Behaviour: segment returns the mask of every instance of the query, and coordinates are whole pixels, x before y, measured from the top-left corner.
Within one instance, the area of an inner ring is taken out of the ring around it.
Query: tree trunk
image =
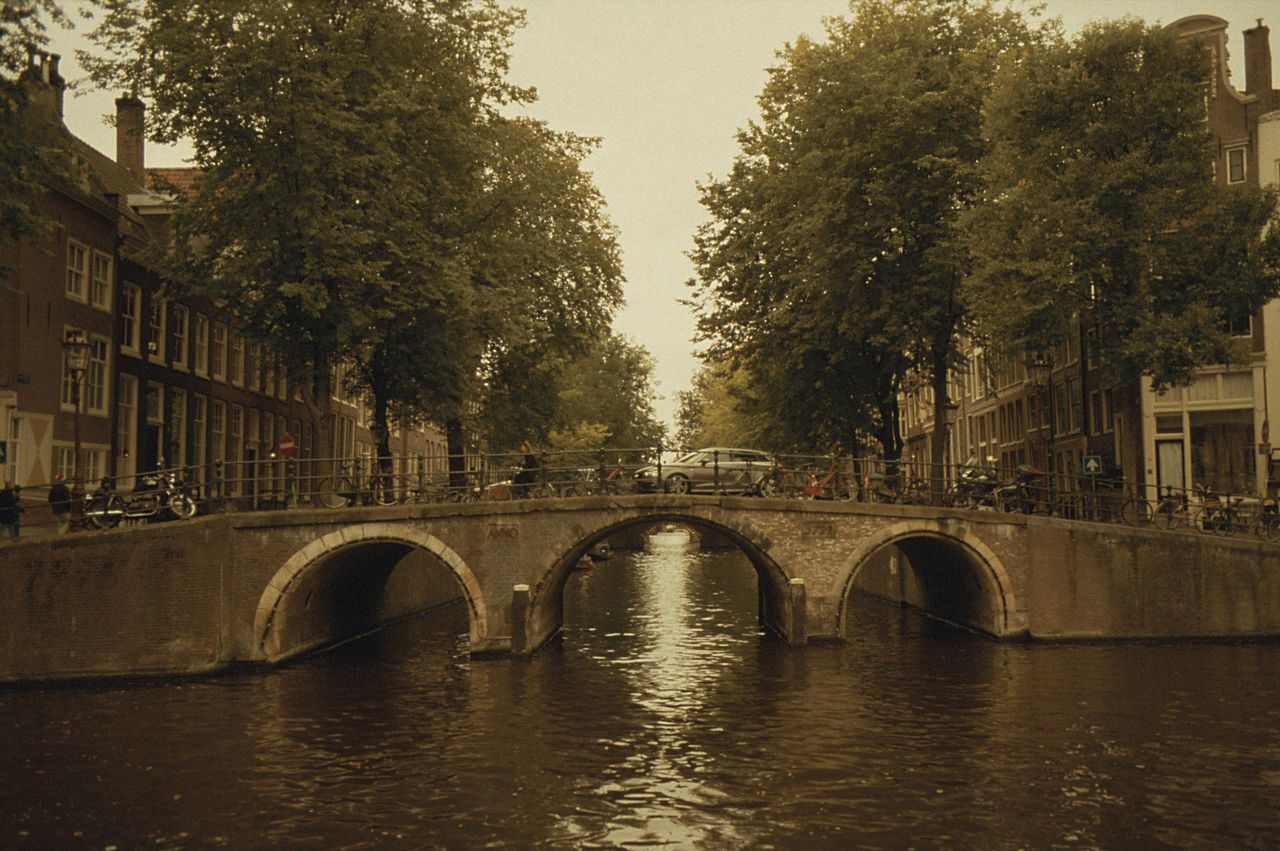
[[[376,352],[371,361],[368,377],[370,389],[373,399],[373,413],[370,432],[374,440],[378,468],[381,473],[390,475],[393,471],[393,462],[390,444],[390,431],[388,415],[389,400],[381,354]]]
[[[932,368],[931,382],[934,398],[933,411],[934,427],[930,437],[930,481],[931,501],[933,505],[941,505],[945,486],[945,475],[946,449],[948,441],[948,431],[947,414],[950,408],[948,390],[948,360],[946,351],[935,349],[932,354]]]
[[[453,415],[445,418],[445,428],[447,445],[450,488],[462,489],[467,487],[465,448],[465,436],[461,416]]]

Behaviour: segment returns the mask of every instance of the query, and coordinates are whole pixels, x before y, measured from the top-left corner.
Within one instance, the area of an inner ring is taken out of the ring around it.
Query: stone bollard
[[[518,584],[513,586],[510,620],[511,624],[511,653],[515,656],[521,656],[528,655],[531,650],[528,645],[528,617],[530,606],[530,587],[526,584]]]
[[[791,610],[790,615],[790,633],[788,637],[788,643],[794,646],[804,646],[807,641],[807,625],[806,602],[807,594],[804,580],[800,578],[792,578],[789,584]]]

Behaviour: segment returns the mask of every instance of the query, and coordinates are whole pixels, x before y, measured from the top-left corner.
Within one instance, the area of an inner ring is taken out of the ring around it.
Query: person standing
[[[524,440],[521,448],[523,457],[520,467],[514,478],[515,491],[517,496],[525,496],[537,480],[540,468],[540,463],[529,442]]]
[[[72,502],[71,493],[65,482],[65,476],[58,475],[54,483],[50,488],[48,496],[48,501],[52,509],[56,527],[56,531],[59,535],[67,533],[70,527],[70,517]]]
[[[24,509],[20,506],[18,498],[19,488],[15,487],[11,482],[6,480],[3,489],[0,489],[0,527],[5,527],[12,538],[18,538],[20,534],[20,515]]]

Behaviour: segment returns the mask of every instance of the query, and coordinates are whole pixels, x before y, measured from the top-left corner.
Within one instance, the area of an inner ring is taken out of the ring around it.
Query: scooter
[[[190,519],[198,513],[197,501],[174,472],[149,474],[141,477],[140,486],[129,494],[123,496],[115,491],[115,480],[110,476],[102,478],[99,489],[85,497],[84,515],[93,526],[99,529],[112,529],[124,520],[143,519],[147,520]]]

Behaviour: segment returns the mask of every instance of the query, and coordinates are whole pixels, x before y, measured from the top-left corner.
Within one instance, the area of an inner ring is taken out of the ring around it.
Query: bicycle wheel
[[[1209,527],[1212,534],[1219,536],[1225,536],[1231,533],[1237,524],[1233,514],[1231,512],[1219,510],[1209,519]]]
[[[1122,509],[1122,518],[1125,524],[1131,526],[1146,526],[1151,524],[1153,519],[1153,508],[1145,499],[1133,498],[1126,501]]]
[[[350,494],[352,490],[344,478],[338,478],[330,476],[322,480],[317,488],[316,495],[321,505],[327,508],[338,508],[347,506],[351,503]]]

